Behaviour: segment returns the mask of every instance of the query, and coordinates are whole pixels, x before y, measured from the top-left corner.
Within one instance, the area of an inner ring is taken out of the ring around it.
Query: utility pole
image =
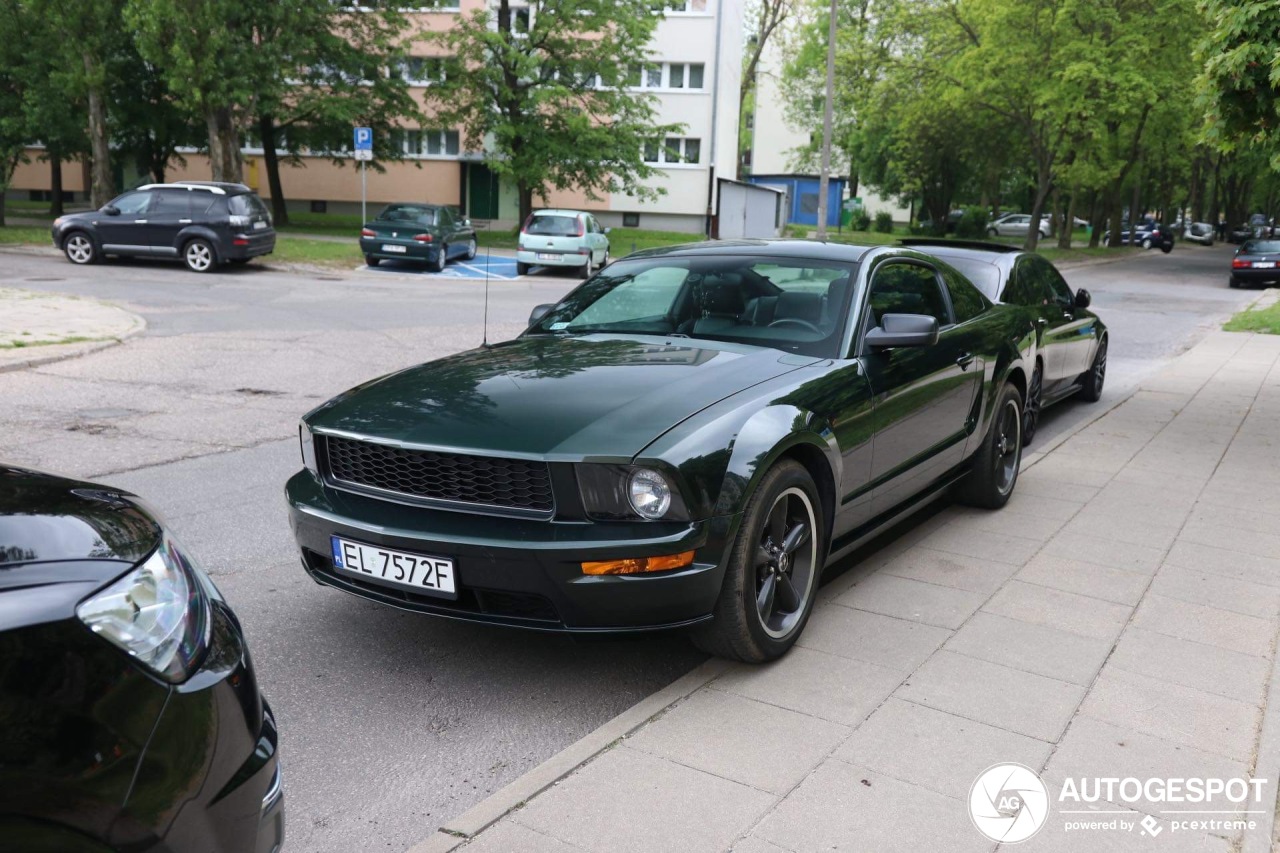
[[[831,0],[829,26],[824,113],[818,207],[817,239],[825,240],[827,236],[828,203],[831,160],[831,149],[833,129],[833,101],[835,66],[836,36],[837,29],[836,18],[838,0]]]

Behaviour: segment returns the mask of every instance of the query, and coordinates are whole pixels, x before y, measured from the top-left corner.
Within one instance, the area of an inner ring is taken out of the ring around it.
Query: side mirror
[[[472,225],[472,221],[468,218],[464,218],[462,224],[466,227],[471,227]]]
[[[112,216],[117,216],[120,214],[120,210],[116,207],[114,205],[108,204],[101,210],[105,215]]]
[[[867,345],[874,348],[931,346],[937,343],[939,335],[938,321],[934,316],[911,314],[884,314],[881,319],[881,325],[868,332],[865,339]]]
[[[603,233],[607,235],[607,234],[611,233],[612,229],[611,227],[607,227],[603,229]]]
[[[531,312],[529,319],[529,326],[532,327],[544,318],[555,306],[554,304],[541,304],[534,307]]]
[[[1091,303],[1091,295],[1086,289],[1082,288],[1076,291],[1075,300],[1075,307],[1083,309],[1088,308]]]

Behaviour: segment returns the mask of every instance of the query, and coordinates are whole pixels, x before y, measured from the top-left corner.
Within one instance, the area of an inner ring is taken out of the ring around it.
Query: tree
[[[422,116],[402,71],[406,58],[401,44],[409,22],[394,3],[358,11],[338,10],[327,0],[295,0],[271,5],[257,27],[258,39],[281,59],[270,80],[261,82],[256,106],[255,129],[262,146],[276,225],[288,225],[288,212],[280,176],[281,150],[286,162],[298,163],[303,150],[334,152],[333,162],[341,166],[347,161],[336,154],[348,146],[354,125],[373,127],[380,160],[403,158],[400,147],[385,144],[397,122]]]
[[[749,98],[756,88],[757,76],[762,55],[774,39],[775,33],[791,17],[798,0],[759,0],[746,11],[746,30],[749,34],[744,55],[744,63],[739,95],[739,124],[742,125],[747,114]],[[739,177],[741,177],[741,158],[739,158]]]
[[[1272,168],[1280,171],[1280,5],[1270,0],[1199,0],[1198,7],[1208,20],[1209,29],[1197,46],[1197,58],[1202,64],[1200,105],[1205,109],[1204,138],[1220,150],[1230,151],[1244,143],[1253,143],[1270,155]]]
[[[25,43],[22,35],[27,24],[26,17],[18,0],[0,0],[0,226],[4,225],[4,197],[15,169],[21,159],[29,138],[29,128],[23,106],[27,79],[22,74],[26,57],[22,54],[22,47]]]
[[[150,176],[153,182],[164,183],[171,163],[175,161],[184,166],[186,162],[179,152],[181,147],[200,147],[203,135],[197,116],[178,102],[160,69],[140,56],[131,40],[110,60],[110,85],[108,91],[109,114],[112,122],[113,134],[120,156],[131,158],[139,171]]]
[[[496,0],[495,6],[464,15],[449,30],[424,36],[433,47],[456,61],[459,73],[425,90],[426,105],[441,126],[462,128],[466,146],[486,146],[486,165],[516,184],[522,221],[531,212],[535,193],[545,198],[547,189],[577,189],[596,200],[601,192],[625,193],[641,199],[652,199],[663,192],[642,183],[657,172],[652,165],[665,138],[683,131],[678,124],[658,124],[653,97],[630,90],[650,71],[645,62],[658,17],[650,0],[536,0],[516,8],[507,0]]]

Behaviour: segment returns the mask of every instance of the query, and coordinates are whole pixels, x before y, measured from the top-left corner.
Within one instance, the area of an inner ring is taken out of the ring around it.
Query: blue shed
[[[791,175],[751,175],[746,179],[752,183],[785,189],[789,199],[786,224],[817,225],[820,177],[816,175]],[[840,225],[841,203],[846,184],[845,177],[833,176],[829,179],[827,225],[834,228]]]

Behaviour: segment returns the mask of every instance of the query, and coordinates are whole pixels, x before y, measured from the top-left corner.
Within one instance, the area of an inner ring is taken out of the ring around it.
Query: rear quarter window
[[[956,270],[943,268],[942,272],[951,300],[956,322],[963,323],[980,315],[987,308],[987,301],[974,285]]]
[[[256,194],[246,193],[228,197],[228,204],[229,212],[233,215],[251,216],[256,215],[266,215],[266,207]]]

